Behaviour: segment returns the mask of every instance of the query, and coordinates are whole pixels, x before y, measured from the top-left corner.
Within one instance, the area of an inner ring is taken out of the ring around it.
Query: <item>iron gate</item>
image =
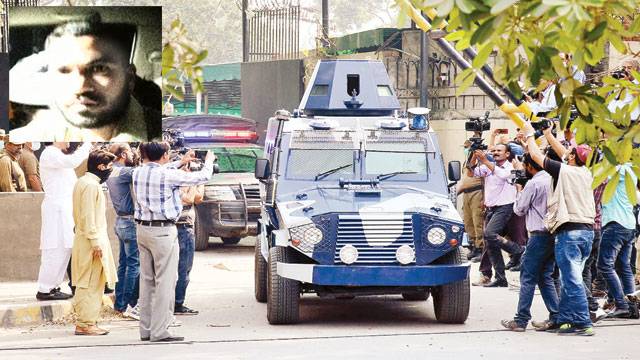
[[[290,1],[284,4],[268,5],[254,4],[248,8],[248,40],[249,44],[248,49],[249,61],[262,61],[286,59],[295,59],[299,57],[299,52],[300,40],[299,35],[300,29],[301,7],[299,1]]]

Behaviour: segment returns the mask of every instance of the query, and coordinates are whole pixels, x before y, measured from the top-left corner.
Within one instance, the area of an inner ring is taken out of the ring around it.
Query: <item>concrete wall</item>
[[[41,204],[45,193],[32,192],[30,193],[0,193],[0,281],[36,281],[40,264]],[[117,264],[119,245],[113,229],[115,221],[115,213],[109,197],[105,191],[109,234],[113,253]]]
[[[290,111],[297,108],[304,92],[302,81],[304,72],[301,60],[280,60],[263,62],[241,63],[241,96],[242,116],[256,121],[258,126],[258,133],[260,137],[260,143],[264,142],[266,127],[269,118],[273,116],[276,110],[283,109]]]

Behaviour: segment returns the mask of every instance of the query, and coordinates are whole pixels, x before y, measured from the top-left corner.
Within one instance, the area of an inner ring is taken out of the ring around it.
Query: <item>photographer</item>
[[[199,312],[184,305],[187,287],[189,283],[189,275],[193,265],[193,260],[195,252],[195,238],[194,229],[196,213],[195,212],[195,205],[203,202],[204,192],[204,185],[181,187],[180,190],[181,199],[183,206],[180,216],[176,222],[178,236],[179,250],[178,279],[176,286],[174,313],[176,315],[197,315]],[[187,172],[197,171],[201,168],[201,163],[189,163],[181,168]]]
[[[524,127],[528,150],[533,160],[553,177],[553,192],[548,201],[545,225],[555,238],[555,254],[562,284],[558,316],[554,322],[549,322],[541,330],[553,330],[562,335],[580,335],[589,336],[594,334],[582,277],[583,267],[590,253],[594,234],[593,229],[595,213],[595,205],[591,186],[593,179],[589,170],[585,165],[591,151],[587,145],[580,145],[567,151],[552,134],[550,127],[542,131],[555,152],[565,159],[566,163],[555,161],[544,156],[535,142],[535,131],[531,123],[526,122]]]
[[[520,275],[520,288],[517,312],[513,320],[505,320],[501,322],[504,327],[513,331],[525,331],[528,323],[531,319],[530,309],[532,304],[536,285],[538,285],[541,295],[549,313],[549,322],[556,322],[559,300],[552,276],[555,264],[554,257],[554,239],[545,227],[544,220],[547,210],[547,199],[551,191],[551,177],[538,164],[534,162],[529,154],[524,154],[524,164],[514,159],[513,163],[516,170],[525,171],[528,179],[524,187],[516,181],[517,196],[513,208],[515,215],[526,216],[526,228],[529,232],[529,239],[523,259]]]
[[[483,199],[483,186],[482,179],[475,177],[465,175],[459,183],[456,194],[462,194],[463,202],[462,211],[463,209],[463,220],[466,231],[469,237],[470,249],[467,259],[473,262],[479,262],[483,251],[483,220],[484,216],[482,207]],[[465,143],[465,158],[469,158],[469,153],[471,150],[471,143],[468,139]]]
[[[622,80],[628,80],[635,84],[640,84],[640,79],[634,78],[633,71],[640,72],[640,62],[634,59],[628,59],[623,62],[620,69],[613,73],[613,77]],[[609,103],[608,108],[612,113],[623,107],[632,103],[637,97],[630,91],[628,91],[624,98],[614,100]],[[639,106],[632,110],[631,116],[631,120],[636,121],[640,120],[640,106]]]
[[[497,144],[493,150],[493,156],[495,163],[489,161],[484,151],[476,150],[469,163],[473,170],[469,169],[469,176],[484,177],[485,195],[484,203],[486,208],[484,235],[485,250],[495,271],[495,280],[490,282],[490,271],[484,271],[481,280],[476,284],[481,284],[486,287],[507,287],[508,285],[505,273],[505,266],[501,251],[503,249],[511,254],[519,254],[523,252],[524,248],[515,243],[498,239],[498,235],[505,232],[507,224],[513,215],[513,206],[516,196],[516,189],[510,182],[512,166],[508,159],[510,155],[509,147],[505,144]]]
[[[185,338],[172,336],[168,329],[173,319],[176,284],[178,276],[179,248],[176,224],[182,210],[180,186],[193,186],[207,183],[213,174],[215,156],[211,152],[207,152],[202,170],[189,173],[164,165],[169,163],[169,144],[162,142],[151,142],[141,144],[140,149],[144,164],[133,172],[133,186],[135,197],[135,220],[137,224],[137,234],[140,257],[140,336],[143,341],[165,342],[170,341],[181,341]],[[195,160],[194,151],[189,151],[180,159],[183,165]]]

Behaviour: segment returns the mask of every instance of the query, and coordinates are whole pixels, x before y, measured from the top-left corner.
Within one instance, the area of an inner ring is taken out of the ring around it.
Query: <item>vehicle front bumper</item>
[[[456,282],[468,278],[470,269],[470,263],[451,265],[396,266],[362,266],[328,265],[298,264],[277,262],[277,275],[287,278],[317,285],[336,286],[436,286]]]
[[[201,226],[205,227],[212,236],[223,237],[238,237],[253,236],[257,235],[257,221],[252,221],[253,218],[258,218],[260,213],[260,206],[244,206],[243,202],[239,201],[211,201],[209,200],[197,205],[197,209]],[[235,208],[231,210],[226,207],[228,203],[238,204]],[[228,214],[233,212],[232,217],[223,219],[224,213]]]

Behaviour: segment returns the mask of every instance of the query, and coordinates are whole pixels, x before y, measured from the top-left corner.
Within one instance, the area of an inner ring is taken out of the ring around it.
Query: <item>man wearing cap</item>
[[[527,146],[533,160],[551,175],[553,192],[548,199],[545,225],[555,238],[555,251],[556,261],[560,271],[561,289],[559,312],[555,321],[542,323],[533,323],[534,327],[541,330],[554,331],[561,335],[580,335],[587,336],[594,335],[582,275],[585,263],[590,254],[594,235],[593,228],[595,213],[595,204],[591,186],[593,179],[590,171],[585,165],[592,150],[586,145],[580,145],[567,150],[553,135],[550,129],[543,130],[545,137],[556,153],[562,156],[563,162],[556,161],[544,156],[535,141],[535,131],[528,121],[524,128]]]
[[[22,192],[27,191],[27,187],[24,173],[20,166],[18,161],[23,150],[23,142],[19,141],[14,138],[13,140],[10,139],[4,142],[4,150],[0,151],[0,192]]]
[[[50,141],[102,141],[129,142],[158,138],[161,134],[161,122],[160,109],[145,108],[132,96],[137,80],[135,65],[130,64],[131,40],[127,30],[114,25],[102,23],[97,15],[91,18],[66,22],[56,27],[45,40],[45,50],[21,60],[10,70],[10,101],[23,104],[48,106],[49,109],[36,111],[29,124],[16,130],[34,139]]]

